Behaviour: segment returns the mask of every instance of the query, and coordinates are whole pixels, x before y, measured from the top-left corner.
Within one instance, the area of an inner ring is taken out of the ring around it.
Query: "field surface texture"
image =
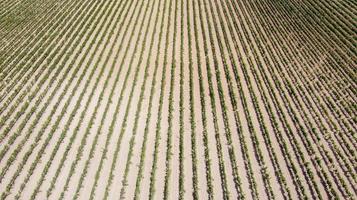
[[[302,199],[357,199],[357,1],[349,0],[71,0],[0,0],[0,200],[93,199],[195,199],[199,200],[212,199],[274,199],[279,200]]]

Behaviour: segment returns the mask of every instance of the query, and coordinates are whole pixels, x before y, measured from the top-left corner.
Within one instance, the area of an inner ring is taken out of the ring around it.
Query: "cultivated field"
[[[357,1],[351,0],[100,0],[0,0],[0,199],[42,200],[47,199],[275,199],[357,199],[357,52]]]

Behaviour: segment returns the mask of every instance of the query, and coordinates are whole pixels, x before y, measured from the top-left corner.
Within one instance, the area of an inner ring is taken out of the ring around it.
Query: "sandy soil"
[[[59,199],[63,192],[63,199],[72,199],[79,188],[78,199],[89,199],[92,191],[95,199],[103,199],[108,191],[107,199],[118,199],[122,190],[124,194],[123,199],[133,199],[137,186],[140,191],[138,199],[145,199],[152,195],[154,200],[164,198],[165,182],[167,177],[168,199],[194,199],[193,193],[198,193],[198,199],[208,199],[210,195],[215,199],[237,199],[241,194],[237,193],[232,166],[240,180],[240,186],[246,199],[253,199],[247,168],[250,164],[252,178],[256,184],[257,198],[268,199],[268,187],[276,199],[284,199],[285,194],[282,188],[287,189],[293,199],[299,198],[304,189],[307,199],[313,199],[318,191],[322,198],[333,197],[323,183],[329,181],[338,198],[353,199],[357,196],[353,178],[344,173],[348,167],[354,169],[355,159],[349,156],[350,150],[355,148],[353,141],[341,142],[349,139],[347,132],[356,128],[348,113],[348,105],[352,105],[357,98],[349,89],[335,93],[328,90],[329,84],[336,90],[342,86],[337,84],[339,80],[350,80],[345,73],[331,71],[330,60],[335,58],[330,54],[322,55],[322,49],[317,59],[310,44],[320,39],[326,49],[330,49],[335,43],[327,45],[324,34],[300,47],[304,38],[312,32],[304,32],[308,26],[300,30],[292,30],[294,17],[277,24],[273,14],[278,18],[289,16],[285,12],[288,8],[276,8],[278,3],[241,1],[175,1],[166,1],[153,0],[119,4],[119,1],[97,2],[99,11],[95,19],[104,14],[98,22],[85,20],[84,24],[90,25],[85,34],[74,37],[80,44],[72,49],[64,49],[74,31],[64,35],[58,34],[59,42],[54,47],[69,54],[68,59],[57,54],[54,58],[61,57],[58,63],[43,61],[35,71],[32,65],[26,70],[22,64],[30,65],[26,55],[20,63],[11,60],[8,67],[0,64],[0,74],[11,68],[23,68],[24,74],[17,72],[0,89],[1,102],[10,101],[0,107],[4,109],[0,117],[9,115],[4,126],[0,127],[0,136],[9,127],[9,133],[0,144],[6,145],[13,134],[19,134],[0,161],[0,195],[7,199],[15,199],[18,191],[21,199],[28,199],[41,180],[35,199]],[[180,152],[180,77],[183,81],[182,107],[183,111],[183,152]],[[24,30],[13,36],[13,40],[29,41],[34,39],[23,34],[28,31],[36,34],[41,23],[34,23],[30,30]],[[32,93],[36,96],[11,128],[10,123]],[[318,90],[318,75],[324,75],[329,81],[322,90]],[[333,100],[334,107],[340,107],[340,117],[328,106],[326,99]],[[20,149],[9,169],[4,168],[18,148]],[[88,5],[83,4],[69,19],[73,19]],[[269,178],[266,184],[263,180],[262,168],[266,168]],[[171,159],[167,162],[168,140],[171,141]],[[197,191],[194,185],[193,165],[197,170]],[[140,184],[136,186],[140,167],[142,167],[142,178]],[[337,51],[333,55],[343,58],[348,54]],[[25,118],[33,107],[35,111],[26,123]],[[180,171],[183,175],[183,191],[180,191]],[[38,85],[48,71],[49,77],[42,85]],[[261,13],[260,9],[271,8],[273,13]],[[48,102],[47,106],[39,119],[35,117]],[[45,196],[54,180],[51,196]],[[278,172],[285,178],[285,183],[279,182]],[[48,49],[49,45],[40,40],[32,45],[43,44]],[[296,96],[290,93],[287,84],[291,84]],[[95,25],[94,31],[85,42],[88,32]],[[258,148],[261,152],[262,164],[256,155]],[[342,26],[350,23],[340,19],[337,23]],[[0,5],[12,5],[8,0],[3,0]],[[345,99],[336,96],[349,91]],[[234,154],[235,164],[230,158],[230,149]],[[190,88],[190,66],[192,71],[192,88]],[[181,52],[183,72],[181,77],[180,71]],[[190,89],[193,96],[192,109],[190,103]],[[16,6],[26,6],[25,2],[19,1]],[[45,53],[38,51],[37,61]],[[206,152],[211,166],[206,166]],[[51,128],[58,126],[50,138]],[[255,147],[254,135],[260,144]],[[25,138],[33,124],[34,130]],[[75,24],[67,19],[63,24]],[[209,180],[213,186],[209,195]],[[192,145],[193,134],[195,138],[195,149]],[[158,13],[157,27],[153,26]],[[149,75],[144,79],[146,66]],[[159,112],[160,97],[163,109]],[[147,127],[147,136],[144,142],[145,127]],[[8,12],[0,9],[0,16]],[[62,9],[53,9],[54,15]],[[151,39],[154,45],[149,53]],[[153,87],[152,103],[149,98]],[[338,11],[334,11],[334,16],[340,16]],[[126,162],[131,151],[130,163]],[[145,155],[140,166],[142,152]],[[194,152],[197,160],[191,160]],[[114,8],[108,17],[109,8]],[[324,26],[315,30],[324,31]],[[149,19],[151,7],[154,11]],[[12,106],[16,107],[14,112],[10,111]],[[319,158],[321,167],[316,166]],[[52,77],[56,78],[54,82],[50,83]],[[173,115],[169,119],[170,108]],[[191,122],[191,112],[195,115]],[[29,158],[23,163],[27,153]],[[311,169],[311,177],[306,174]],[[20,99],[22,92],[26,97]],[[161,22],[163,30],[160,36]],[[59,75],[54,74],[60,68]],[[63,74],[69,68],[69,74]],[[42,100],[36,105],[36,99]],[[154,155],[156,141],[158,145]],[[1,145],[0,150],[7,148]],[[298,146],[301,152],[295,151]]]

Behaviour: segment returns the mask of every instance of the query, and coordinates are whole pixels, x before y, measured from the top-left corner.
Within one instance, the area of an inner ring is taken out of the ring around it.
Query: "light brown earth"
[[[0,149],[0,199],[119,199],[208,199],[300,199],[356,199],[357,181],[355,176],[357,167],[355,131],[356,75],[353,63],[357,58],[351,19],[355,18],[356,3],[352,1],[298,1],[196,0],[110,1],[54,0],[14,1],[0,0],[0,78]],[[66,11],[73,10],[66,20],[53,27]],[[23,10],[28,11],[24,20],[14,17]],[[75,20],[89,26],[80,29]],[[53,54],[53,60],[41,59]],[[97,10],[97,14],[90,20],[84,16],[94,15]],[[41,52],[37,45],[46,47]],[[31,95],[33,100],[26,103]],[[142,167],[142,177],[138,176]],[[269,177],[264,177],[263,169]]]

